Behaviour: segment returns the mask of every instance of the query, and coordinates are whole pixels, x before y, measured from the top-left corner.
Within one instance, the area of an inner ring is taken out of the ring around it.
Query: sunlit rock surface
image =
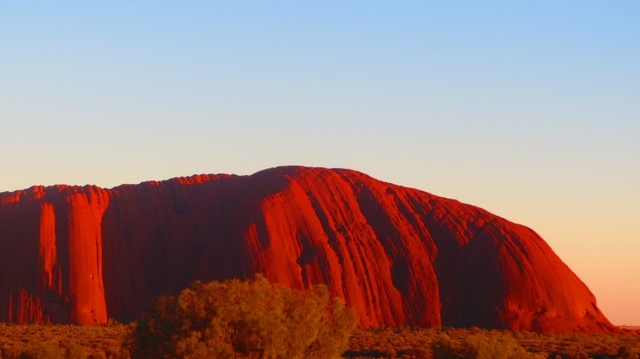
[[[102,189],[94,186],[42,186],[0,195],[0,321],[17,323],[38,322],[101,324],[109,318],[132,320],[159,294],[176,294],[194,280],[205,280],[253,277],[256,272],[265,273],[268,279],[296,289],[322,283],[356,310],[362,326],[472,326],[546,332],[569,331],[596,332],[614,328],[599,310],[591,292],[534,231],[476,207],[413,189],[385,183],[353,170],[296,167],[282,167],[265,170],[249,176],[204,175]]]

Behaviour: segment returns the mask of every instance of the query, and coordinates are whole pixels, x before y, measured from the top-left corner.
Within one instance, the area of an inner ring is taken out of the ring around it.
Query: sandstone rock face
[[[135,318],[158,294],[176,294],[192,281],[251,277],[263,272],[268,279],[296,289],[322,283],[357,311],[361,326],[400,325],[423,326],[472,326],[546,332],[573,331],[593,332],[615,330],[600,311],[591,292],[535,232],[479,208],[412,189],[386,183],[352,170],[297,167],[278,167],[247,176],[205,175],[123,186],[108,190],[92,186],[70,186],[40,187],[0,195],[0,321],[17,323],[42,322],[93,324],[105,323],[108,317],[124,320]]]

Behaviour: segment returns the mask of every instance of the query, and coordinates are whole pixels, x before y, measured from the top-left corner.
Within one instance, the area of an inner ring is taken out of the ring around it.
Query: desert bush
[[[65,352],[65,359],[88,359],[89,355],[86,348],[76,343],[72,342],[68,342],[61,345]]]
[[[461,341],[456,341],[452,339],[447,335],[443,333],[439,337],[432,345],[432,349],[434,358],[443,359],[544,359],[545,356],[528,352],[509,334],[494,334],[490,335],[482,334],[473,334],[466,337]]]
[[[355,312],[338,299],[331,299],[326,286],[316,286],[306,291],[294,290],[270,283],[262,275],[251,281],[230,280],[225,282],[195,283],[180,293],[179,297],[167,296],[159,297],[150,309],[143,313],[136,324],[132,325],[132,331],[125,344],[135,358],[336,358],[346,349],[348,340],[356,324]]]
[[[441,333],[437,339],[431,344],[431,348],[433,353],[433,357],[439,359],[451,359],[466,358],[466,355],[462,346],[460,343],[452,339],[445,333]]]
[[[620,347],[619,348],[619,349],[616,357],[622,359],[637,359],[639,358],[638,351],[628,346],[624,345]]]
[[[41,343],[33,344],[25,348],[20,355],[20,359],[65,359],[65,349],[61,347],[57,342],[47,342]]]
[[[0,350],[2,359],[18,359],[22,357],[55,357],[60,355],[66,359],[74,358],[79,359],[129,359],[128,353],[122,350],[122,342],[127,332],[127,327],[123,325],[99,326],[58,325],[20,324],[22,325],[0,323]]]
[[[382,327],[380,328],[361,328],[353,332],[349,342],[349,350],[342,355],[346,358],[386,358],[427,359],[432,357],[432,346],[444,333],[461,348],[467,338],[479,334],[494,337],[509,335],[517,341],[526,351],[552,359],[567,359],[583,357],[606,359],[636,359],[640,349],[640,337],[639,333],[564,334],[554,333],[541,334],[523,331],[515,332],[469,328],[449,328],[443,327],[421,328],[398,328]],[[131,359],[130,352],[122,347],[123,340],[129,331],[129,327],[117,323],[101,326],[55,325],[23,325],[0,323],[0,359],[18,359],[27,348],[33,355],[33,345],[50,342],[57,343],[64,349],[68,344],[76,344],[82,347],[88,355],[88,359]]]

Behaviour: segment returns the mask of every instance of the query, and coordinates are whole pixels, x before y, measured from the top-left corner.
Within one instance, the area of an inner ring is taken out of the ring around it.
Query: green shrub
[[[331,299],[326,286],[316,286],[306,291],[294,290],[270,283],[262,275],[253,281],[230,280],[225,282],[195,283],[180,293],[179,297],[164,296],[157,299],[149,310],[142,314],[125,344],[134,358],[336,358],[346,349],[350,335],[356,324],[355,312],[346,307],[340,299]]]

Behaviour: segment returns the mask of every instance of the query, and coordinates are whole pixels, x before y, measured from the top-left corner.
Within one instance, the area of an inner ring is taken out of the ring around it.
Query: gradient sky
[[[105,187],[200,173],[249,173],[284,164],[352,168],[381,179],[476,205],[536,230],[593,291],[602,310],[614,324],[640,325],[640,17],[639,1],[443,1],[438,3],[358,1],[259,2],[237,1],[201,2],[45,2],[17,1],[0,5],[0,193],[41,184],[94,184]]]

